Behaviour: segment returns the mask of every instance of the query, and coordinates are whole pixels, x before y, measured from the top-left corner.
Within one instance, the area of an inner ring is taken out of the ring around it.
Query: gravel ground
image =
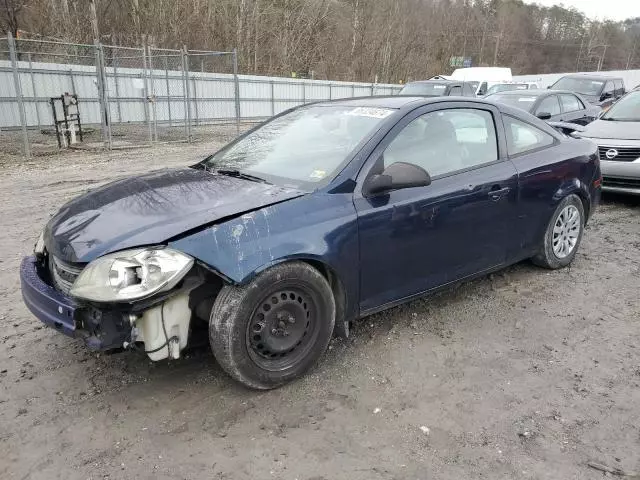
[[[243,389],[224,375],[207,349],[192,350],[182,360],[153,364],[140,354],[93,355],[82,344],[41,326],[21,303],[18,272],[20,258],[29,253],[43,223],[64,201],[97,184],[157,167],[189,164],[216,147],[212,142],[102,155],[81,153],[43,158],[24,165],[5,159],[0,176],[0,303],[0,449],[0,479],[153,479],[483,479],[597,479],[604,474],[587,466],[590,460],[630,472],[640,468],[640,201],[608,196],[589,226],[576,260],[571,269],[549,272],[525,263],[426,300],[419,300],[357,322],[349,341],[334,340],[319,367],[306,377],[276,391],[256,392]]]

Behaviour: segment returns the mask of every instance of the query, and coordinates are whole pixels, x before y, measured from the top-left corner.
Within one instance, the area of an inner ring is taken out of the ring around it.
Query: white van
[[[476,96],[484,96],[491,85],[513,81],[512,73],[510,68],[496,67],[470,67],[468,68],[461,68],[454,70],[450,77],[451,79],[461,81],[472,84],[476,90]]]

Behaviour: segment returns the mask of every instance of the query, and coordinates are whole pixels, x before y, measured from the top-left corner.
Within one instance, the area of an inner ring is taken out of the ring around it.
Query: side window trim
[[[549,113],[553,116],[559,115],[563,112],[561,102],[559,96],[554,94],[555,95],[550,95],[542,99],[539,104],[536,108],[536,114],[543,112],[541,109],[542,104],[548,99],[555,99],[555,101],[557,105],[558,113],[548,112]]]
[[[467,171],[508,161],[510,159],[507,148],[504,126],[502,120],[502,112],[490,105],[470,102],[458,102],[424,105],[409,112],[392,127],[372,149],[356,176],[356,187],[354,191],[359,196],[363,196],[362,190],[365,182],[380,156],[404,128],[412,121],[426,114],[443,110],[462,109],[476,109],[485,111],[491,115],[496,130],[497,156],[496,161],[475,166],[442,175],[432,177],[433,180],[463,173]]]
[[[518,118],[513,116],[506,113],[502,113],[502,118],[508,117],[537,129],[548,135],[553,138],[553,143],[533,149],[518,153],[512,154],[509,153],[507,147],[507,154],[509,159],[511,160],[519,158],[519,157],[542,151],[557,146],[561,141],[555,136],[543,130],[529,122],[523,119]],[[505,136],[508,135],[506,125],[504,125]]]
[[[562,111],[562,113],[571,113],[586,109],[584,105],[577,96],[570,94],[560,94],[559,96],[560,100],[560,104]],[[571,97],[577,104],[578,105],[578,109],[569,110],[565,110],[565,104],[563,100],[562,99],[566,97]]]

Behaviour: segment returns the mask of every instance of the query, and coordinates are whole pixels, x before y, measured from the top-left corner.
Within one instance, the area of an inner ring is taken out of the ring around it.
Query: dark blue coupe
[[[333,333],[346,336],[351,321],[461,281],[467,280],[528,258],[547,268],[562,268],[573,261],[586,223],[599,201],[601,177],[596,146],[589,140],[569,138],[527,112],[477,99],[453,98],[373,97],[314,104],[290,110],[267,121],[191,168],[159,171],[105,185],[65,204],[46,226],[32,255],[21,264],[22,293],[27,306],[40,320],[67,335],[82,338],[92,349],[142,348],[152,360],[178,358],[188,343],[208,338],[218,363],[233,377],[248,386],[260,389],[277,387],[301,375],[323,355]]]

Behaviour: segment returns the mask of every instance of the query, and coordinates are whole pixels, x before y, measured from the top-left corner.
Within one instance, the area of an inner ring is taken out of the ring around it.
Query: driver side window
[[[410,163],[425,169],[432,178],[449,174],[453,172],[494,162],[498,160],[497,140],[495,126],[492,115],[489,111],[474,109],[449,109],[428,113],[413,120],[397,135],[384,152],[384,169],[396,162]]]

